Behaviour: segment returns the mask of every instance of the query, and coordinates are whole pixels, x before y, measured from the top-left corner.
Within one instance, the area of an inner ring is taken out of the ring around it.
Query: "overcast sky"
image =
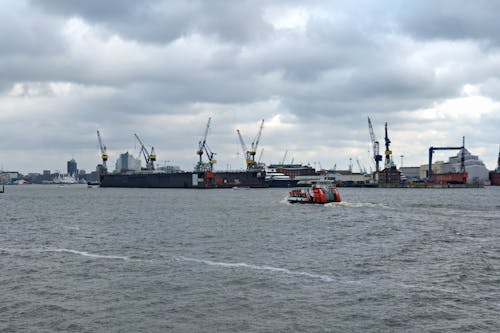
[[[174,164],[191,171],[197,160],[196,149],[209,118],[213,117],[207,141],[217,157],[216,169],[245,168],[244,159],[236,132],[237,127],[249,146],[257,133],[262,118],[265,122],[258,153],[267,164],[281,161],[287,150],[286,162],[305,163],[316,167],[346,169],[351,157],[356,171],[356,158],[368,169],[372,163],[367,117],[371,117],[383,153],[384,123],[388,122],[393,154],[397,165],[413,166],[427,163],[429,146],[459,146],[465,135],[467,148],[482,159],[490,170],[496,166],[500,137],[500,1],[265,1],[79,0],[0,0],[0,169],[39,173],[44,169],[66,171],[66,160],[75,158],[80,169],[93,170],[100,161],[96,131],[100,130],[113,167],[118,155],[126,151],[137,155],[138,147],[132,134],[137,133],[145,144],[155,146],[159,164]],[[435,159],[443,159],[457,152],[437,152]]]

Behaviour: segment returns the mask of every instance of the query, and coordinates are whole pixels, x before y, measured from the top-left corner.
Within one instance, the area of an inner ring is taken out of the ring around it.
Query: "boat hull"
[[[148,188],[221,188],[244,187],[250,187],[254,188],[267,187],[264,181],[265,173],[258,171],[242,171],[240,172],[190,172],[168,173],[156,173],[146,172],[126,173],[106,174],[101,176],[100,183],[100,187]]]
[[[312,204],[323,204],[335,202],[341,202],[340,194],[336,187],[333,186],[326,183],[328,185],[314,185],[309,189],[294,189],[290,191],[287,199],[289,203]]]
[[[267,180],[265,181],[268,186],[268,187],[275,188],[285,188],[296,187],[298,183],[298,181],[289,179],[290,180],[279,180],[273,179],[271,180]]]
[[[490,181],[491,185],[496,186],[500,186],[500,172],[491,171],[489,175],[490,177]]]

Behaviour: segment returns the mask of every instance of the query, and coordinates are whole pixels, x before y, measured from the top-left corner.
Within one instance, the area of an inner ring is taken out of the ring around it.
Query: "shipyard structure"
[[[199,159],[193,171],[182,171],[176,167],[155,168],[156,156],[153,147],[147,148],[138,135],[134,134],[141,148],[139,154],[143,157],[146,167],[141,168],[141,161],[127,152],[121,155],[116,163],[116,171],[112,173],[108,172],[107,164],[108,156],[99,131],[97,133],[101,153],[102,163],[97,168],[100,172],[99,183],[100,187],[156,188],[194,188],[199,189],[245,187],[258,188],[267,187],[265,180],[265,171],[260,163],[255,161],[255,156],[265,120],[262,120],[257,137],[252,143],[250,150],[245,144],[239,130],[237,130],[244,154],[247,168],[241,171],[214,171],[213,166],[216,162],[214,157],[215,153],[208,147],[207,140],[211,120],[209,117],[203,136],[199,141],[196,153]]]

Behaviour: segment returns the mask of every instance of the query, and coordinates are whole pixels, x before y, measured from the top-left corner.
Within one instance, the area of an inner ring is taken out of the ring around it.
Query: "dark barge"
[[[124,173],[112,173],[100,175],[100,187],[150,188],[196,188],[200,189],[211,188],[226,188],[241,187],[260,188],[267,187],[265,180],[265,172],[260,170],[252,170],[250,171],[220,171],[212,172],[208,171],[200,172],[180,172],[172,173],[153,171],[147,171]]]

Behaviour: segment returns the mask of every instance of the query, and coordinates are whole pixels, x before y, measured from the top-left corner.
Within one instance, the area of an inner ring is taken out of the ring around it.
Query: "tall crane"
[[[252,156],[245,143],[243,139],[239,130],[238,128],[237,131],[236,129],[238,135],[242,150],[245,157],[246,165],[247,165],[247,169],[251,169],[251,167],[253,164]]]
[[[206,142],[207,137],[210,126],[211,121],[211,117],[209,117],[208,120],[203,137],[200,140],[198,149],[196,153],[199,155],[199,161],[195,167],[195,171],[199,172],[208,171],[213,171],[213,164],[217,163],[214,157],[215,153],[211,151]],[[204,163],[202,157],[202,156],[205,151],[208,159],[208,163]]]
[[[360,171],[360,174],[366,174],[366,169],[362,167],[361,162],[360,164],[359,158],[356,158],[356,160],[358,167]]]
[[[106,146],[103,144],[99,130],[97,130],[97,134],[100,150],[101,153],[102,165],[104,173],[107,172],[107,165],[108,156],[106,150]]]
[[[382,161],[382,157],[379,152],[379,142],[376,138],[373,129],[372,123],[369,117],[368,118],[368,123],[370,135],[373,151],[373,158],[375,162],[376,166],[376,173],[378,173],[380,169],[379,166],[379,162]]]
[[[427,175],[428,178],[431,178],[432,172],[433,174],[432,167],[432,163],[433,155],[434,151],[439,150],[461,150],[460,171],[461,173],[465,173],[465,137],[463,137],[462,140],[462,146],[450,147],[432,147],[432,145],[429,149],[429,159]],[[500,158],[500,153],[499,155],[499,160]]]
[[[264,148],[262,148],[259,155],[258,162],[256,163],[260,164],[261,162],[262,157],[264,152]]]
[[[499,152],[498,156],[497,165],[496,172],[500,172],[500,144],[499,147]]]
[[[141,140],[137,134],[134,134],[134,135],[138,141],[141,146],[140,154],[142,153],[144,157],[146,164],[146,170],[155,170],[154,163],[156,160],[156,155],[154,151],[154,147],[151,147],[151,151],[148,151],[146,147]]]
[[[385,168],[390,168],[395,165],[394,164],[391,157],[392,153],[392,152],[390,149],[390,144],[391,142],[388,136],[388,130],[387,121],[385,124],[385,148],[386,146],[385,155]]]
[[[287,156],[288,150],[285,150],[285,152],[283,158],[281,162],[281,165],[284,165],[285,163],[286,158]]]
[[[263,128],[264,123],[264,119],[262,119],[260,127],[257,135],[251,145],[250,149],[248,149],[240,133],[239,129],[236,130],[238,135],[241,146],[244,154],[247,167],[247,170],[257,169],[261,167],[261,164],[256,162],[255,159],[256,152],[258,148]]]

